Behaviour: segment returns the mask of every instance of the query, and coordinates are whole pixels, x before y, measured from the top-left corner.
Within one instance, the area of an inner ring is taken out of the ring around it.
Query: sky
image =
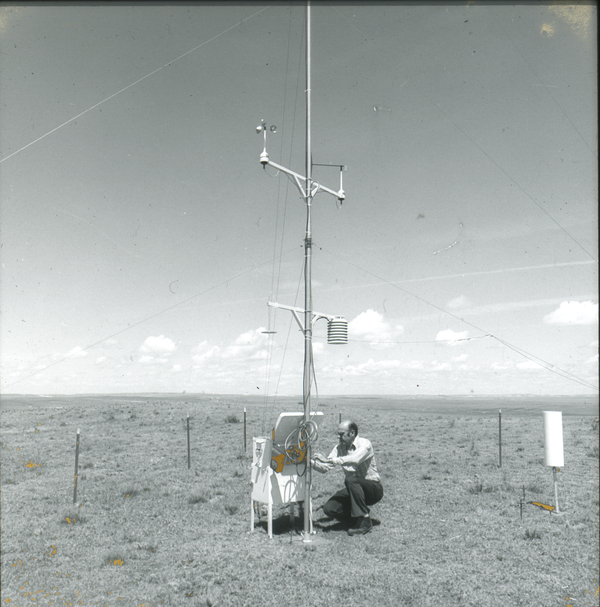
[[[255,128],[266,121],[269,159],[298,173],[305,174],[305,4],[282,2],[101,3],[0,3],[0,271],[1,389],[3,393],[50,394],[155,392],[278,395],[302,395],[304,338],[290,311],[268,307],[267,303],[304,307],[303,251],[307,210],[302,194],[286,175],[258,162],[264,140]],[[312,337],[317,395],[411,395],[598,394],[597,13],[594,4],[557,2],[529,3],[312,2],[311,128],[313,179],[337,192],[341,171],[321,164],[343,165],[344,204],[323,191],[314,197],[311,214],[313,310],[348,320],[348,345],[327,345],[327,320],[316,320]]]

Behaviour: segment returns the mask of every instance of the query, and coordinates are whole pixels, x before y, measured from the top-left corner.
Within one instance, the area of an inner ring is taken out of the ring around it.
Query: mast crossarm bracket
[[[303,197],[306,198],[306,194],[305,189],[302,184],[306,184],[307,178],[270,160],[264,150],[261,156],[261,162],[263,166],[270,165],[294,178],[295,182]],[[345,198],[345,193],[340,184],[340,188],[337,192],[312,180],[311,183],[314,186],[310,194],[311,199],[316,194],[321,191],[327,192],[337,198],[341,203]]]
[[[268,306],[276,308],[284,309],[292,312],[293,316],[303,332],[305,329],[303,324],[300,318],[299,314],[305,314],[305,310],[298,307],[294,307],[285,305],[274,302],[268,302]],[[311,313],[312,315],[311,326],[314,326],[315,322],[321,318],[329,320],[333,320],[336,318],[334,315],[330,315],[312,311]]]

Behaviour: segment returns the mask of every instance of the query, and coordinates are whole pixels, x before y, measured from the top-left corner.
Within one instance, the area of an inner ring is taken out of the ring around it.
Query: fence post
[[[247,449],[247,416],[246,407],[244,407],[244,449],[245,453]]]
[[[501,410],[499,410],[499,466],[501,469],[502,465],[502,437],[501,416]]]
[[[187,442],[188,462],[188,471],[190,468],[191,462],[190,441],[190,418],[188,413],[187,418]]]
[[[78,476],[79,458],[80,436],[80,429],[77,429],[76,444],[75,463],[74,484],[74,488],[73,503],[77,505],[77,488]]]

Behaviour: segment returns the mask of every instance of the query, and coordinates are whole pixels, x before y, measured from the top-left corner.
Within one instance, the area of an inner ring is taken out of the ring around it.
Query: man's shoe
[[[370,517],[361,517],[357,525],[349,530],[348,533],[350,536],[359,535],[365,534],[373,530],[373,526]]]

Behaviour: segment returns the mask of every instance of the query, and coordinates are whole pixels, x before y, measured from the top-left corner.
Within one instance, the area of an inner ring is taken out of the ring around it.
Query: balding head
[[[358,434],[358,429],[357,424],[351,421],[347,420],[339,424],[337,433],[340,441],[340,443],[345,444],[347,448],[351,445]]]

